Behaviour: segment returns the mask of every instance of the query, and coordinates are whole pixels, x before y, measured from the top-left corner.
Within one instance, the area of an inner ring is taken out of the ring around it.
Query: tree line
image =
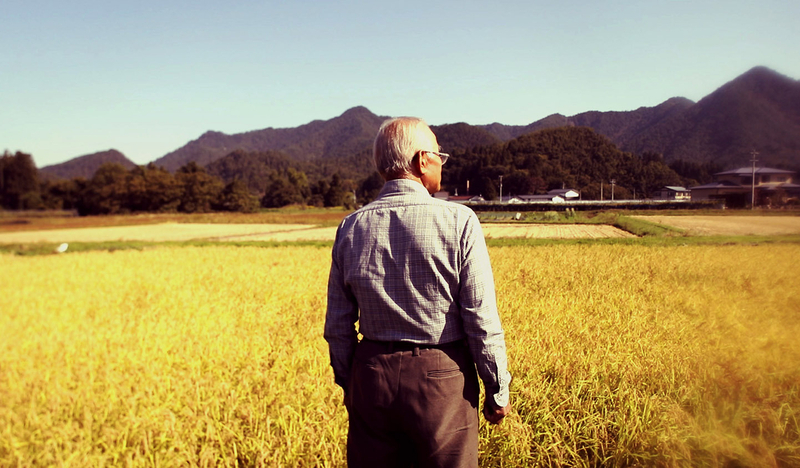
[[[40,178],[31,155],[19,152],[13,155],[6,151],[0,159],[0,203],[4,209],[57,209],[74,210],[83,215],[153,212],[255,211],[259,209],[298,205],[352,208],[373,201],[384,183],[374,168],[370,150],[366,149],[349,156],[310,161],[295,160],[279,152],[251,152],[236,150],[204,167],[190,161],[173,173],[152,163],[128,169],[116,163],[104,163],[92,177],[54,180]],[[610,198],[610,186],[613,182],[617,199],[651,197],[665,185],[691,186],[707,182],[722,168],[714,164],[677,161],[667,166],[660,154],[649,152],[639,155],[620,151],[610,140],[585,127],[563,127],[533,132],[504,143],[497,143],[465,149],[456,147],[443,171],[443,189],[458,195],[481,195],[489,201],[499,197],[501,178],[503,195],[541,194],[558,187],[579,190],[583,200]]]
[[[353,207],[357,201],[354,195],[357,185],[337,174],[310,184],[304,172],[289,167],[268,171],[267,178],[260,190],[252,190],[242,178],[235,177],[227,182],[192,161],[178,169],[174,174],[152,163],[128,169],[117,163],[104,163],[89,180],[81,177],[55,180],[41,178],[30,154],[19,152],[12,155],[6,151],[0,159],[0,207],[11,210],[31,210],[50,209],[73,210],[82,215],[100,215],[145,212],[183,212],[187,213],[221,211],[253,212],[262,207],[279,207],[291,204]]]

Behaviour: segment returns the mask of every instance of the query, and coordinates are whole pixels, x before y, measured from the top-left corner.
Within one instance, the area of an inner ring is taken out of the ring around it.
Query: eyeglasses
[[[439,152],[433,151],[421,150],[414,156],[417,156],[422,153],[428,153],[437,155],[440,159],[441,160],[441,164],[444,165],[447,161],[450,156],[448,153]]]

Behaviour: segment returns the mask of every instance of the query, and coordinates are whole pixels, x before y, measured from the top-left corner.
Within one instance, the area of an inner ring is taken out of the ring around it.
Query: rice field
[[[159,247],[143,251],[87,252],[25,257],[0,254],[0,466],[333,466],[343,466],[347,416],[328,364],[327,348],[322,336],[330,249],[313,247],[220,247]],[[481,426],[481,466],[800,466],[800,298],[796,270],[800,244],[660,246],[584,244],[490,248],[509,353],[514,411],[499,427]]]
[[[132,241],[149,241],[154,242],[196,240],[243,241],[334,241],[337,227],[299,224],[218,224],[196,223],[191,224],[165,223],[160,224],[44,230],[0,232],[0,243],[37,243]],[[584,238],[631,237],[635,236],[612,226],[599,225],[485,224],[483,227],[486,238],[522,237],[527,238],[558,238],[563,239]]]
[[[649,215],[634,217],[685,230],[688,235],[698,236],[719,235],[779,235],[800,234],[800,217],[796,216],[669,216]]]
[[[523,224],[501,223],[489,223],[481,225],[486,239],[509,238],[552,239],[587,239],[610,238],[628,238],[637,236],[613,226],[607,225],[577,224]]]

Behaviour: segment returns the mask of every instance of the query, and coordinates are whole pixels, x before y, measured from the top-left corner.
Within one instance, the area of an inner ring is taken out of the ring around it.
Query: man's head
[[[431,194],[441,189],[441,167],[447,159],[447,155],[439,153],[439,146],[435,136],[428,126],[422,119],[411,117],[401,117],[385,121],[380,128],[374,143],[374,157],[377,169],[385,180],[389,180],[402,178],[414,180],[421,183]]]

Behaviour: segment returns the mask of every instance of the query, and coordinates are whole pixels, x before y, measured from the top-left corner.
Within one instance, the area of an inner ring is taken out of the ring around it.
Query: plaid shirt
[[[386,182],[377,199],[344,219],[337,231],[328,286],[328,301],[324,335],[329,344],[331,362],[337,384],[346,389],[357,341],[355,323],[359,321],[359,332],[366,338],[383,341],[403,341],[421,344],[442,344],[466,338],[488,397],[503,408],[508,402],[510,375],[507,369],[505,340],[498,313],[491,265],[479,221],[472,210],[464,206],[432,198],[420,182],[401,179]]]

